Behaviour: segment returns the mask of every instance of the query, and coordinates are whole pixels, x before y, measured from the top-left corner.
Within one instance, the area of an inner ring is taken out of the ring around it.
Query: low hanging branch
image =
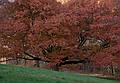
[[[24,52],[24,54],[34,59],[35,60],[41,60],[41,58],[37,57],[34,56],[26,52]]]
[[[26,52],[23,53],[30,57],[33,59],[23,58],[20,59],[31,60],[37,60],[46,62],[50,62],[48,61],[38,57],[36,57]]]
[[[83,64],[88,62],[85,60],[67,60],[63,62],[58,65],[61,66],[67,64],[74,64],[83,63]]]

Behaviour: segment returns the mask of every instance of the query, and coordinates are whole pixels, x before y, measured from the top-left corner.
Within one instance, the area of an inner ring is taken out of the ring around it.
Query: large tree
[[[2,11],[6,11],[5,12],[1,14],[3,15],[3,14],[8,18],[5,18],[1,19],[0,24],[1,37],[1,41],[0,45],[2,50],[0,51],[1,56],[6,57],[12,57],[14,54],[17,57],[22,57],[24,53],[25,54],[34,59],[40,59],[42,58],[38,56],[41,55],[41,49],[38,44],[38,42],[40,43],[37,39],[39,38],[37,37],[40,33],[40,32],[45,25],[44,24],[48,19],[55,15],[59,14],[60,10],[61,4],[56,2],[55,0],[17,0],[13,3],[8,3],[3,7]]]
[[[31,60],[37,60],[38,62],[41,60],[49,63],[48,65],[51,67],[55,67],[57,70],[57,67],[62,65],[64,64],[76,62],[83,62],[84,57],[82,53],[78,48],[78,40],[77,38],[81,27],[78,27],[77,24],[78,21],[82,21],[82,17],[77,17],[76,15],[65,12],[63,12],[63,7],[61,7],[61,4],[53,0],[23,0],[17,0],[16,2],[9,4],[6,5],[4,9],[6,12],[8,18],[5,19],[1,21],[0,28],[1,32],[2,30],[1,36],[1,40],[3,43],[1,42],[1,49],[5,48],[4,49],[4,51],[1,51],[1,55],[3,55],[3,57],[13,57],[14,54],[15,56],[15,58],[19,58]],[[5,37],[3,36],[5,33]],[[4,42],[5,40],[7,43]],[[12,48],[13,50],[10,49]],[[39,62],[38,65],[39,67]],[[9,52],[8,50],[9,48]]]

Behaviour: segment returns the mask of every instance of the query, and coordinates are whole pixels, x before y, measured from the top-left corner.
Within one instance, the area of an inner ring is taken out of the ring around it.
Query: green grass
[[[10,65],[0,65],[0,83],[120,83],[120,81],[114,80],[103,79],[94,77],[87,76],[83,76],[76,73],[59,72],[49,70],[41,69],[34,69],[30,68],[18,67]]]

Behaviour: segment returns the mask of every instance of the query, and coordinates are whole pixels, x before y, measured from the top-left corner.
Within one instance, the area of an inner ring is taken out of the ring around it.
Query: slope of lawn
[[[120,81],[112,80],[97,78],[96,77],[84,76],[78,74],[72,73],[62,72],[58,72],[49,70],[39,69],[26,68],[22,67],[18,67],[10,65],[0,65],[0,83],[120,83]]]

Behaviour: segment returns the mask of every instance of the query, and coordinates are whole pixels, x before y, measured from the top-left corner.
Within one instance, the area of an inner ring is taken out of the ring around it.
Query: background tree
[[[120,32],[120,28],[119,16],[120,18],[119,4],[118,6],[119,1],[117,0],[111,0],[107,1],[99,0],[84,0],[78,1],[80,0],[75,0],[71,2],[70,1],[68,5],[66,5],[68,9],[71,9],[68,11],[78,16],[82,16],[84,18],[84,22],[81,24],[85,23],[85,26],[82,26],[83,30],[82,34],[80,31],[80,38],[79,36],[80,43],[79,48],[86,52],[88,56],[88,57],[91,61],[94,64],[99,63],[95,66],[98,66],[98,64],[102,66],[106,65],[107,66],[112,64],[110,63],[114,63],[115,65],[113,58],[116,56],[113,56],[113,53],[116,51],[114,50],[115,48],[118,53],[120,43],[118,42],[120,42],[118,33]],[[119,60],[120,58],[116,57],[118,58],[117,60],[118,62],[115,64],[119,64]],[[83,36],[84,35],[83,32],[87,35]],[[86,30],[87,27],[87,32]],[[97,57],[99,58],[94,58]],[[81,22],[78,24],[80,24]]]

